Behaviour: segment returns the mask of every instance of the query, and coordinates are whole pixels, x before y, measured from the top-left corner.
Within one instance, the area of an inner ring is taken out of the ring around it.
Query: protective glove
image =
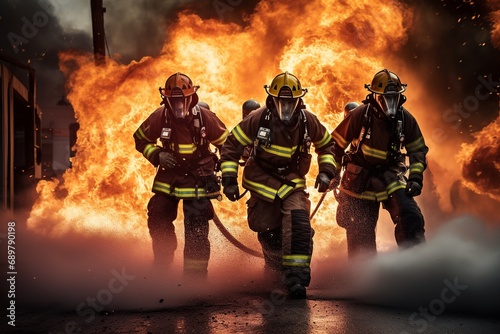
[[[177,161],[176,157],[172,154],[168,152],[160,152],[159,155],[159,165],[164,168],[173,168],[176,166],[177,162]]]
[[[413,180],[409,180],[407,183],[405,191],[407,195],[412,197],[420,195],[422,190],[422,183],[419,181]]]
[[[239,193],[239,188],[238,184],[237,179],[236,177],[228,176],[223,176],[222,179],[223,192],[228,199],[233,202],[238,200],[240,196]]]
[[[315,184],[315,188],[319,191],[317,192],[324,192],[328,190],[330,185],[331,178],[325,173],[324,172],[320,172],[317,176]]]

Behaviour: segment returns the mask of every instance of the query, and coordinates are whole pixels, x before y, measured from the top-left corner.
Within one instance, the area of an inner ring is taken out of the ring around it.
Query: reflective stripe
[[[243,179],[242,184],[245,189],[250,189],[248,190],[253,191],[263,196],[272,200],[276,197],[277,190],[276,192],[276,190],[266,186],[265,185],[250,181],[244,178]]]
[[[149,139],[145,134],[142,129],[142,126],[138,128],[134,134],[134,136],[135,138],[145,140],[149,142],[154,142],[154,140]]]
[[[222,145],[225,141],[229,134],[229,132],[226,128],[224,132],[218,139],[211,141],[211,144],[216,145]]]
[[[337,170],[337,164],[335,160],[333,155],[331,154],[322,154],[324,155],[320,155],[319,160],[319,164],[326,164],[333,165]]]
[[[331,136],[338,146],[345,150],[347,147],[349,143],[336,131],[334,131]]]
[[[184,261],[184,268],[188,270],[206,270],[208,266],[208,260],[192,259],[185,258]]]
[[[214,196],[221,193],[219,191],[212,193],[205,193],[204,188],[198,188],[198,195],[196,189],[197,188],[183,188],[175,187],[172,192],[172,187],[170,184],[161,182],[156,180],[153,185],[153,191],[156,191],[175,196],[177,198],[199,198],[211,196]]]
[[[284,266],[295,267],[309,267],[310,265],[311,256],[309,255],[283,255],[282,259],[282,263]]]
[[[284,184],[280,187],[277,194],[278,194],[278,197],[283,198],[291,191],[294,189],[298,189],[306,186],[305,181],[305,180],[300,178],[296,178],[290,181],[296,183],[295,187],[294,187]]]
[[[418,162],[410,165],[410,173],[423,173],[423,172],[425,169],[425,165],[423,163],[419,162]]]
[[[286,147],[273,144],[269,147],[261,146],[264,151],[270,154],[278,156],[287,158],[291,158],[293,154],[297,148],[297,145],[292,147]]]
[[[325,132],[323,137],[320,141],[314,142],[313,141],[314,146],[319,149],[320,148],[324,146],[329,143],[332,139],[331,135],[326,131]]]
[[[161,149],[161,148],[154,144],[151,143],[146,145],[143,151],[143,156],[147,159],[149,160],[152,154],[156,151],[162,150]]]
[[[366,145],[367,144],[362,144],[361,149],[363,153],[365,156],[369,156],[383,160],[386,160],[387,155],[387,151],[384,151],[372,148]]]
[[[252,144],[252,140],[246,135],[239,125],[237,125],[231,132],[236,139],[241,145],[246,146]]]
[[[196,151],[197,147],[194,143],[189,143],[191,144],[178,144],[178,145],[179,151],[178,149],[179,154],[192,154]]]
[[[424,139],[422,136],[410,143],[406,144],[405,145],[407,152],[410,153],[418,150],[424,147],[425,145]]]
[[[226,161],[221,163],[221,171],[223,174],[228,173],[233,173],[237,174],[238,170],[238,163],[236,162],[230,161]]]
[[[356,193],[341,187],[340,190],[345,193],[352,197],[360,199],[376,201],[382,201],[387,200],[389,195],[390,195],[398,190],[407,188],[404,184],[399,181],[394,181],[386,187],[386,190],[381,192],[365,191],[361,193]]]
[[[394,181],[386,187],[388,195],[389,195],[400,189],[405,189],[406,187],[407,186],[403,184],[398,181]]]

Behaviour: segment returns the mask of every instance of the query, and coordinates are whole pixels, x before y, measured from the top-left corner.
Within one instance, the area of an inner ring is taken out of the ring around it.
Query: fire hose
[[[256,257],[263,258],[263,256],[261,253],[254,250],[246,246],[234,237],[221,222],[212,206],[213,215],[213,219],[214,223],[224,237],[232,244],[241,250],[251,255]]]
[[[331,190],[335,191],[335,186],[336,180],[334,179],[333,178],[330,182],[329,186],[325,192],[322,195],[317,203],[315,208],[310,216],[310,220],[312,220],[314,216],[317,212],[328,192],[333,191]]]
[[[256,257],[263,258],[263,255],[259,252],[252,249],[248,247],[235,238],[227,229],[220,220],[215,212],[213,206],[210,202],[213,215],[213,219],[214,223],[224,237],[232,244],[241,250],[248,254]],[[318,210],[325,198],[327,193],[332,190],[333,190],[332,183],[331,183],[329,188],[323,193],[315,208],[310,216],[311,221]]]

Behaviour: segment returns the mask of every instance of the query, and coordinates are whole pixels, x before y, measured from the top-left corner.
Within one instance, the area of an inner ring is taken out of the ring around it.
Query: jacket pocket
[[[248,223],[249,227],[252,231],[259,232],[264,232],[281,226],[281,215],[280,206],[275,204],[264,201],[252,196],[247,202],[247,211]]]
[[[350,163],[348,163],[345,170],[341,182],[341,186],[345,189],[357,193],[361,193],[365,190],[368,180],[369,174],[368,170],[360,166]]]

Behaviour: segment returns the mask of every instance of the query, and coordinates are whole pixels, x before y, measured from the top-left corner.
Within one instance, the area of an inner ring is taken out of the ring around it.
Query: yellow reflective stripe
[[[161,148],[154,144],[150,143],[151,144],[147,144],[143,151],[143,156],[148,159],[149,159],[153,152],[160,150],[161,150]]]
[[[387,156],[387,151],[384,151],[376,149],[370,147],[365,144],[362,144],[361,148],[363,153],[365,156],[369,156],[380,159],[385,160]]]
[[[142,129],[142,126],[138,128],[134,134],[134,137],[138,139],[142,139],[147,141],[150,142],[154,142],[154,140],[152,140],[147,137]]]
[[[393,182],[387,186],[386,190],[389,195],[400,189],[405,189],[406,187],[406,186],[398,181],[395,181]]]
[[[410,173],[423,173],[423,172],[425,169],[424,163],[418,162],[410,165]]]
[[[320,141],[314,142],[313,143],[316,148],[320,148],[324,146],[330,142],[332,138],[330,134],[326,131],[325,132],[323,137]]]
[[[278,194],[278,197],[283,198],[291,191],[294,189],[299,189],[297,188],[305,187],[306,184],[304,179],[298,178],[296,178],[290,181],[296,183],[295,187],[294,187],[284,184],[280,187],[277,194]]]
[[[347,147],[349,143],[336,131],[334,131],[331,136],[338,146],[345,150]]]
[[[374,193],[374,195],[377,201],[383,201],[388,199],[388,195],[387,191],[381,191],[383,192]]]
[[[245,189],[250,189],[248,190],[253,191],[265,197],[273,200],[276,196],[277,191],[273,189],[262,184],[250,181],[244,178],[242,182],[242,184]]]
[[[261,146],[265,152],[278,156],[287,158],[291,158],[293,153],[294,153],[297,148],[297,145],[292,147],[286,147],[273,144],[269,147]]]
[[[237,125],[231,132],[236,139],[241,145],[246,146],[252,144],[252,140],[245,134],[239,125]]]
[[[225,141],[228,135],[229,135],[229,131],[226,129],[222,135],[220,137],[213,141],[211,141],[211,144],[216,145],[222,145]]]
[[[168,194],[172,193],[171,192],[171,185],[166,183],[158,182],[160,181],[155,181],[153,185],[153,190],[162,192]]]
[[[337,164],[335,160],[333,155],[331,154],[322,154],[324,155],[320,155],[319,160],[319,164],[323,164],[323,163],[327,164],[332,165],[336,168],[337,168]]]
[[[236,162],[230,161],[226,161],[221,163],[221,172],[224,173],[237,173],[238,171],[238,163]]]
[[[406,149],[408,153],[416,151],[424,147],[425,145],[424,139],[422,136],[410,143],[406,144],[405,145]]]
[[[190,259],[185,258],[184,261],[184,268],[190,270],[204,270],[207,268],[208,264],[208,260]]]
[[[178,152],[181,154],[193,154],[197,148],[197,146],[193,143],[189,143],[191,144],[179,144],[178,147]]]
[[[161,192],[170,195],[172,195],[178,198],[192,198],[212,196],[220,193],[221,192],[205,193],[204,188],[183,188],[175,187],[172,192],[172,187],[170,184],[157,181],[155,181],[153,186],[153,190]]]
[[[311,255],[283,255],[282,260],[282,264],[285,266],[302,267],[306,267],[310,266]]]

